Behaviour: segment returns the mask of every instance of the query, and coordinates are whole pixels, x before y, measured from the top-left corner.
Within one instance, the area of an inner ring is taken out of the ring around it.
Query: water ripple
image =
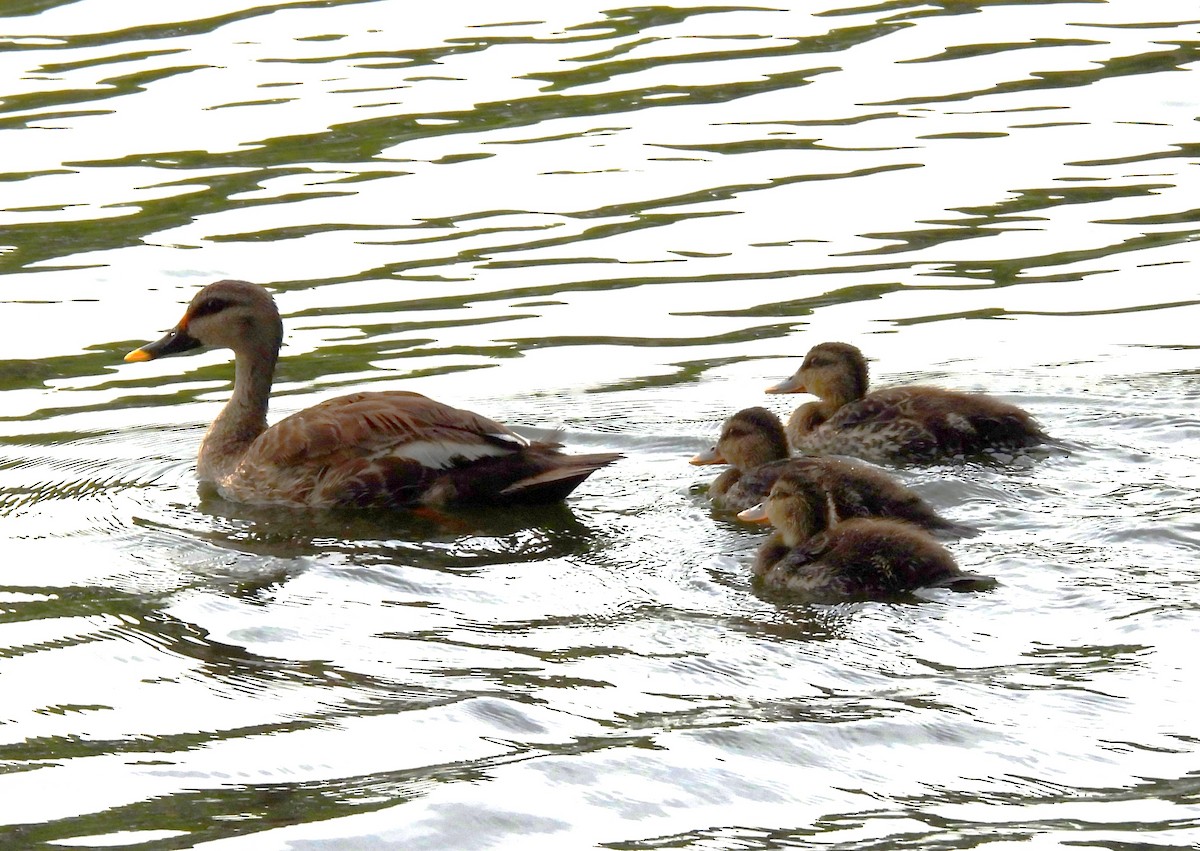
[[[0,845],[458,847],[945,848],[1011,841],[1185,847],[1198,822],[1193,713],[1197,464],[1194,168],[1196,16],[1188,4],[1008,3],[632,7],[447,5],[413,16],[392,0],[228,1],[200,16],[86,1],[20,3],[5,12],[1,237],[0,526],[6,565],[1,593]],[[948,543],[961,565],[999,579],[987,594],[923,593],[906,602],[812,606],[757,589],[747,569],[762,534],[710,509],[704,491],[712,475],[687,465],[732,409],[763,404],[786,416],[798,400],[763,395],[815,341],[853,340],[870,355],[873,383],[931,383],[994,393],[1029,408],[1057,439],[1049,451],[891,471],[978,536]],[[226,276],[261,281],[277,296],[287,329],[272,419],[353,388],[409,389],[483,412],[534,436],[560,435],[571,451],[621,451],[626,458],[587,481],[564,506],[518,512],[303,512],[229,504],[195,485],[196,446],[231,387],[228,352],[126,366],[121,356],[173,323],[200,284]]]

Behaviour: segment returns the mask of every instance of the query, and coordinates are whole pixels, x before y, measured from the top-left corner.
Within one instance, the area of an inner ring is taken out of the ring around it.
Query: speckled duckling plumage
[[[192,300],[180,322],[165,337],[131,352],[125,360],[142,361],[176,354],[202,346],[225,347],[234,350],[236,367],[233,395],[208,430],[199,450],[197,478],[213,485],[222,496],[236,502],[304,507],[390,507],[468,503],[531,503],[561,500],[596,470],[622,457],[616,453],[567,456],[554,444],[527,440],[499,423],[469,411],[453,408],[416,393],[399,391],[358,393],[334,398],[293,414],[268,428],[265,416],[282,336],[282,321],[271,295],[260,286],[240,281],[221,281],[204,287]]]
[[[865,358],[856,346],[832,341],[812,347],[796,374],[768,389],[769,393],[811,393],[820,399],[800,406],[790,417],[785,431],[790,445],[796,451],[814,455],[843,454],[880,462],[899,461],[924,461],[973,455],[992,449],[1011,450],[1037,445],[1048,439],[1031,415],[1018,407],[983,394],[958,392],[929,386],[907,386],[868,391],[868,371]]]
[[[994,580],[961,571],[948,551],[924,531],[904,521],[878,518],[856,518],[836,523],[827,498],[818,486],[800,474],[785,472],[779,476],[765,502],[738,515],[749,522],[770,522],[775,528],[758,550],[753,567],[754,577],[766,588],[791,593],[811,602],[837,602],[853,600],[896,598],[922,587],[949,587],[959,590],[977,590],[993,586]]]
[[[805,477],[826,494],[837,519],[874,516],[899,518],[931,530],[963,535],[975,533],[974,529],[943,518],[917,494],[884,472],[850,459],[806,456],[790,458],[783,425],[775,414],[763,407],[752,407],[737,412],[725,421],[717,444],[691,459],[692,465],[730,464],[711,485],[708,494],[716,508],[739,512],[764,500],[778,477],[787,472]]]

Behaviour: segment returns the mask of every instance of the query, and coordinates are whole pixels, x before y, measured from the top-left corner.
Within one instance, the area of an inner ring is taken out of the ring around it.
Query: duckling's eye
[[[223,311],[233,303],[223,298],[215,297],[207,299],[199,304],[191,313],[191,318],[195,318],[214,314]]]
[[[806,365],[808,368],[818,368],[831,365],[834,362],[829,359],[821,357],[811,359]]]

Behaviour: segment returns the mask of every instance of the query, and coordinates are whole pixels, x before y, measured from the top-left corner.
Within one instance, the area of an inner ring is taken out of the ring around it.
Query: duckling
[[[535,503],[562,500],[590,474],[622,457],[615,452],[568,456],[554,443],[532,442],[491,419],[406,391],[362,392],[331,399],[287,417],[269,428],[265,417],[283,333],[281,318],[271,294],[259,285],[226,279],[206,286],[195,295],[178,324],[161,339],[130,352],[124,360],[138,363],[206,346],[232,348],[236,364],[233,395],[208,429],[198,452],[197,475],[227,499],[238,502],[303,507],[359,507],[442,506],[455,503]]]
[[[814,602],[893,598],[922,587],[951,587],[957,590],[975,590],[994,586],[994,580],[962,571],[946,549],[922,530],[903,521],[875,518],[854,518],[838,523],[829,497],[819,486],[804,476],[788,470],[778,477],[764,503],[739,513],[739,518],[751,522],[770,522],[775,528],[757,552],[753,568],[754,577],[768,588],[794,593]]]
[[[762,501],[787,460],[790,452],[782,423],[776,415],[762,407],[750,407],[737,412],[724,421],[717,443],[692,458],[689,463],[696,466],[726,464],[731,465],[717,477],[709,487],[708,496],[718,508],[739,511]]]
[[[880,462],[924,460],[975,454],[990,449],[1017,449],[1045,442],[1048,438],[1030,414],[1017,407],[983,394],[958,392],[927,386],[894,387],[868,392],[868,369],[861,350],[850,344],[829,341],[812,347],[795,375],[767,389],[768,393],[811,393],[820,399],[801,406],[790,416],[786,436],[795,450],[813,454],[846,454]]]
[[[726,419],[717,444],[691,458],[692,465],[729,464],[730,468],[721,473],[709,488],[709,495],[715,506],[725,510],[740,511],[762,502],[779,476],[786,471],[807,478],[826,494],[839,518],[881,516],[902,519],[927,529],[962,535],[975,534],[977,530],[942,517],[917,494],[882,471],[852,460],[823,457],[799,457],[790,459],[784,426],[775,414],[763,407],[751,407],[738,412]]]

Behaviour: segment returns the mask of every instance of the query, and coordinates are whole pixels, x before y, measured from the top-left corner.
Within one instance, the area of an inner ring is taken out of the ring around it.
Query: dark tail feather
[[[564,499],[593,472],[622,458],[621,453],[598,453],[586,455],[563,455],[556,457],[554,465],[540,472],[512,483],[498,493],[514,502],[531,503],[551,502]]]
[[[999,582],[994,578],[978,574],[967,572],[947,577],[934,583],[931,587],[943,587],[958,592],[969,592],[991,590],[999,586]]]
[[[1024,412],[998,417],[987,417],[977,420],[973,423],[985,446],[996,446],[1010,448],[1025,448],[1048,442],[1048,436],[1034,419]]]
[[[959,538],[967,538],[979,535],[981,530],[971,525],[959,523],[938,516],[936,521],[926,527],[939,536]]]

